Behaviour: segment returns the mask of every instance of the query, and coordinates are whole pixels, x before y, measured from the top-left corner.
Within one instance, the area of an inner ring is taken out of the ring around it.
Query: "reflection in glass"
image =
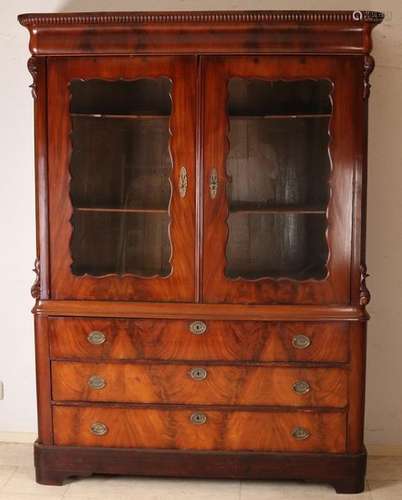
[[[331,167],[328,149],[329,139],[328,127],[332,109],[331,96],[332,85],[328,80],[270,81],[234,78],[229,83],[230,149],[227,160],[227,170],[230,180],[227,191],[229,207],[229,235],[226,252],[227,263],[225,273],[230,278],[256,279],[265,277],[276,278],[287,278],[295,280],[324,279],[327,274],[328,246],[326,238],[327,224],[326,211],[330,196],[329,181]]]
[[[72,148],[70,171],[71,175],[70,194],[73,207],[71,248],[73,273],[77,275],[89,274],[95,276],[110,274],[133,274],[144,277],[169,275],[171,270],[170,262],[171,248],[169,233],[170,218],[168,213],[171,190],[169,179],[172,166],[169,150],[169,118],[171,111],[171,81],[165,78],[129,81],[75,80],[70,83],[71,97],[70,111],[72,124],[71,142]]]

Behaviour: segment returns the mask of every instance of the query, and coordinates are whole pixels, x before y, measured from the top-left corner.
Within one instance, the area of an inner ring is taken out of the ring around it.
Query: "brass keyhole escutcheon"
[[[90,332],[87,338],[88,342],[94,345],[98,345],[102,344],[106,341],[106,337],[104,333],[100,331],[95,331],[97,330]]]
[[[193,380],[200,381],[205,380],[207,377],[207,372],[204,368],[196,367],[197,368],[192,368],[190,371],[190,376]]]
[[[201,425],[206,423],[207,421],[207,417],[204,413],[200,412],[195,412],[190,416],[190,420],[193,424],[197,425]]]
[[[100,422],[96,422],[92,424],[90,428],[91,433],[97,436],[102,436],[108,433],[108,427],[104,424]]]
[[[201,335],[205,333],[207,329],[207,326],[205,322],[201,321],[195,321],[191,323],[189,327],[191,333],[195,335]]]
[[[100,376],[94,375],[90,377],[88,381],[88,384],[91,389],[98,390],[102,389],[106,386],[106,382],[104,378]]]
[[[302,395],[307,394],[310,390],[311,389],[310,385],[307,381],[301,380],[294,382],[293,388],[294,392],[295,392],[300,395]]]
[[[308,348],[311,344],[311,339],[305,335],[301,334],[294,336],[292,340],[292,345],[297,349],[304,349]]]
[[[311,434],[310,431],[302,427],[294,427],[292,431],[292,436],[297,440],[304,440],[310,437]]]

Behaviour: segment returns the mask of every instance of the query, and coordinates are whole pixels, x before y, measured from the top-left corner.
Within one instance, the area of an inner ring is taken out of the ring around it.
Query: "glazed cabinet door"
[[[203,248],[203,298],[204,302],[305,304],[347,304],[350,300],[350,271],[352,246],[353,190],[354,170],[361,156],[361,132],[356,114],[362,103],[361,70],[352,57],[300,56],[205,57],[204,70],[203,191],[204,195]]]
[[[194,57],[119,57],[65,58],[49,58],[48,67],[49,190],[51,295],[52,299],[94,299],[152,301],[193,301],[195,292],[195,105],[196,69]]]

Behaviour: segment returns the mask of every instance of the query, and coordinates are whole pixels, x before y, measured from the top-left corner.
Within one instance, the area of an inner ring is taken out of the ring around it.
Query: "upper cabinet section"
[[[49,185],[51,292],[53,298],[109,299],[124,300],[194,301],[195,293],[195,138],[196,134],[195,111],[196,66],[194,57],[131,58],[50,59],[48,63],[49,119]]]
[[[369,53],[371,49],[371,29],[383,19],[383,13],[368,11],[262,11],[236,12],[217,11],[213,12],[165,12],[143,13],[139,12],[48,14],[26,14],[19,16],[19,22],[30,30],[30,48],[33,55],[143,54],[158,53],[194,54],[213,53],[267,53],[284,54],[305,53],[360,54]]]

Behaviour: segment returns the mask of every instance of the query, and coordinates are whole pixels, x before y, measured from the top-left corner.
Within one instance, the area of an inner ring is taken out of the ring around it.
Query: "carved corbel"
[[[374,58],[370,55],[366,55],[364,58],[363,73],[364,77],[363,88],[363,99],[368,99],[370,95],[370,91],[371,87],[369,80],[370,75],[372,72],[374,68],[375,64]]]
[[[30,85],[32,96],[36,101],[37,97],[37,85],[38,71],[37,58],[35,57],[31,57],[28,61],[27,66],[33,80],[32,84]]]
[[[31,294],[34,299],[39,299],[40,297],[40,262],[38,258],[37,259],[36,257],[34,266],[33,271],[36,275],[35,280],[31,288]]]
[[[362,306],[366,306],[370,301],[371,296],[366,284],[366,279],[369,275],[367,271],[366,265],[362,264],[360,267],[361,276],[360,279],[360,305]]]

